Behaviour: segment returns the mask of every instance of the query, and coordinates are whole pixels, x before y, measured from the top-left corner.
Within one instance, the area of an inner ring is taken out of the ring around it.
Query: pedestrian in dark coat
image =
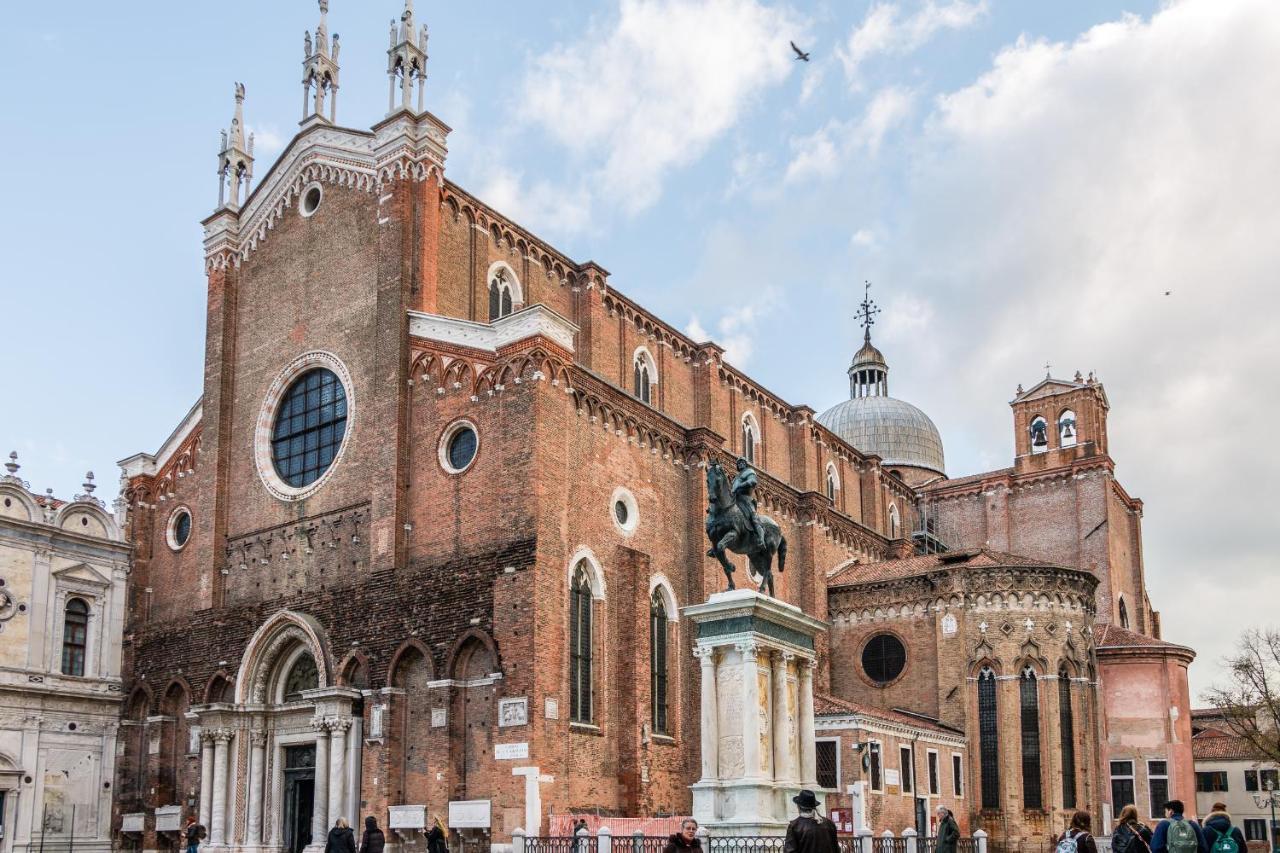
[[[365,827],[358,853],[383,853],[385,845],[385,835],[379,827],[374,816],[370,815],[365,818]]]
[[[1075,849],[1080,853],[1098,853],[1096,842],[1091,833],[1091,816],[1085,811],[1076,811],[1071,819],[1069,828],[1055,840],[1055,844],[1059,844],[1065,839],[1072,839],[1075,843]]]
[[[1203,826],[1205,841],[1211,852],[1221,836],[1228,835],[1236,842],[1238,853],[1245,853],[1248,849],[1247,844],[1240,829],[1234,825],[1224,803],[1214,803],[1212,812],[1204,819]]]
[[[943,806],[938,806],[937,813],[939,821],[936,831],[935,853],[956,853],[958,842],[960,838],[960,831],[958,825],[949,809]]]
[[[427,841],[428,853],[448,853],[447,829],[440,817],[437,815],[433,817],[433,824],[427,835]]]
[[[698,826],[697,821],[690,817],[682,821],[680,831],[670,835],[663,849],[663,853],[701,853],[702,849],[701,841],[696,835]]]
[[[1122,809],[1118,818],[1116,827],[1113,832],[1111,845],[1112,853],[1150,853],[1150,847],[1153,836],[1151,829],[1144,824],[1139,818],[1136,806],[1129,804]]]
[[[788,826],[784,843],[784,853],[839,853],[837,833],[835,824],[817,813],[818,804],[814,792],[806,789],[791,799],[799,807],[799,816],[792,820]]]
[[[339,817],[329,832],[327,838],[324,853],[356,853],[356,846],[353,832],[348,823],[344,818]]]

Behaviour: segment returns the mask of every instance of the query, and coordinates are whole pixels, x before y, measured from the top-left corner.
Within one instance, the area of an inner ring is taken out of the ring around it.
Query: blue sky
[[[579,260],[594,259],[612,272],[612,284],[682,328],[726,343],[731,357],[786,399],[824,409],[848,392],[843,370],[860,336],[851,318],[866,278],[884,310],[875,338],[891,362],[891,393],[922,406],[941,427],[952,476],[1010,465],[1013,441],[1007,404],[1017,383],[1096,369],[1111,399],[1111,446],[1123,484],[1146,501],[1146,565],[1155,607],[1163,611],[1166,637],[1200,649],[1192,687],[1204,688],[1241,628],[1276,623],[1267,604],[1280,596],[1266,532],[1275,526],[1265,487],[1280,466],[1260,430],[1275,420],[1276,294],[1280,127],[1273,99],[1279,87],[1280,6],[1260,0],[1190,0],[1178,3],[865,2],[772,4],[754,0],[628,0],[617,2],[418,4],[431,32],[427,106],[452,127],[448,175]],[[244,81],[260,176],[297,127],[302,33],[317,22],[315,2],[228,2],[218,5],[62,3],[56,14],[22,3],[7,14],[11,40],[0,61],[8,85],[1,155],[4,331],[0,338],[0,450],[17,449],[32,486],[72,495],[89,467],[111,493],[118,458],[157,447],[201,392],[205,290],[199,222],[215,205],[217,134],[231,116],[233,81]],[[342,38],[339,123],[367,128],[386,110],[386,30],[400,3],[333,0],[328,23]],[[792,38],[812,52],[812,63],[793,62],[786,44]]]

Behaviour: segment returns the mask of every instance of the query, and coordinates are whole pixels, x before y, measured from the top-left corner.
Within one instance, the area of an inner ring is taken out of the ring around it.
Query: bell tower
[[[219,153],[219,188],[218,209],[225,207],[237,211],[248,196],[253,166],[253,135],[249,134],[247,146],[245,140],[243,110],[245,88],[242,83],[235,83],[235,111],[229,128],[221,132],[221,149]]]
[[[398,25],[393,19],[390,26],[390,46],[388,52],[389,95],[388,116],[400,110],[410,111],[412,89],[417,85],[417,112],[421,113],[424,108],[424,93],[426,77],[428,27],[424,23],[416,34],[412,0],[407,0]],[[397,84],[401,91],[401,104],[396,106],[396,92]]]
[[[1072,380],[1055,379],[1050,375],[1046,366],[1046,377],[1027,391],[1019,385],[1011,405],[1014,414],[1016,466],[1019,470],[1041,470],[1067,464],[1077,459],[1107,454],[1106,418],[1109,406],[1103,386],[1092,373],[1086,378],[1078,371]]]
[[[339,85],[339,36],[335,33],[330,41],[327,25],[328,0],[319,0],[320,18],[313,40],[311,32],[304,32],[303,114],[301,123],[305,124],[314,118],[325,121],[325,103],[327,99],[329,112],[327,121],[333,124],[336,120],[336,102]]]

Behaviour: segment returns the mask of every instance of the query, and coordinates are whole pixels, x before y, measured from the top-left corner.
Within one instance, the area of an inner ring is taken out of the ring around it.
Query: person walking
[[[198,848],[201,841],[205,837],[206,833],[205,827],[197,822],[197,817],[193,814],[188,814],[186,824],[185,831],[186,853],[198,853]]]
[[[1152,832],[1139,818],[1136,806],[1130,804],[1125,806],[1120,813],[1113,834],[1111,846],[1112,853],[1151,853]]]
[[[835,824],[817,813],[818,804],[813,790],[804,789],[791,799],[799,808],[799,815],[789,823],[784,842],[784,853],[840,853]]]
[[[1151,844],[1151,853],[1209,853],[1202,830],[1197,822],[1184,818],[1184,804],[1179,800],[1170,800],[1163,805],[1166,816],[1156,827]]]
[[[1085,811],[1076,811],[1072,816],[1069,827],[1058,838],[1056,842],[1056,853],[1098,853],[1095,839],[1091,833],[1091,816]]]
[[[447,828],[438,814],[433,817],[433,824],[427,835],[427,847],[428,853],[448,853],[448,832]]]
[[[940,805],[937,809],[938,822],[936,832],[936,839],[934,853],[956,853],[960,832],[958,825],[950,809]]]
[[[682,819],[679,832],[671,834],[663,848],[663,853],[690,853],[690,851],[702,851],[701,840],[696,836],[698,825],[697,821],[690,817]]]
[[[327,838],[324,853],[356,853],[354,834],[345,818],[339,817],[329,832]]]
[[[378,826],[375,816],[370,815],[365,818],[365,827],[359,849],[359,853],[383,853],[385,846],[385,836],[383,832]]]
[[[1205,818],[1203,829],[1204,839],[1210,853],[1247,853],[1247,844],[1241,830],[1233,825],[1232,820],[1225,803],[1218,802],[1213,805],[1211,813]]]

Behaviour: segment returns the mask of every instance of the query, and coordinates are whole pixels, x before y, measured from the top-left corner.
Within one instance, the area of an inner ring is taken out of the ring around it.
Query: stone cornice
[[[483,323],[409,310],[409,335],[423,340],[444,343],[492,354],[519,341],[537,336],[544,337],[571,355],[574,351],[574,338],[578,330],[574,324],[543,304],[538,303],[489,323]]]

